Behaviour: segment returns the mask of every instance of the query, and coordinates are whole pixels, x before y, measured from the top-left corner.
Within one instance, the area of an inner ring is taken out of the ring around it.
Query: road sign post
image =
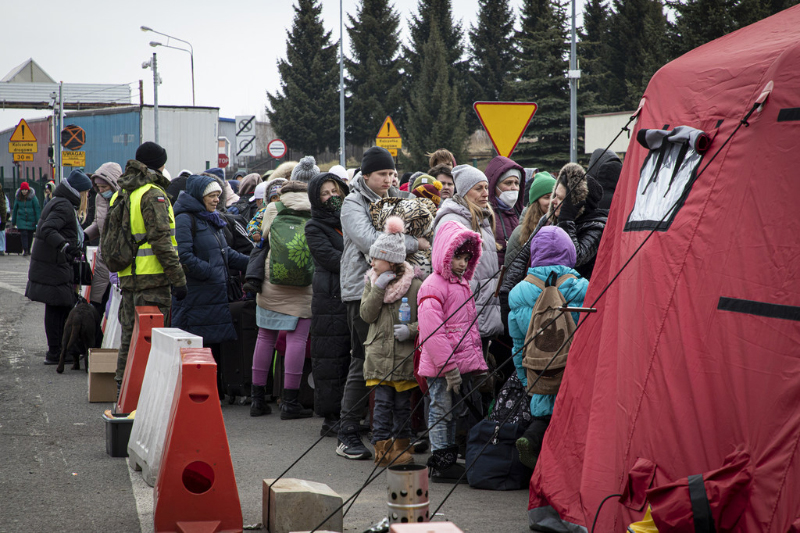
[[[382,147],[388,150],[393,157],[396,157],[398,150],[402,148],[402,139],[399,132],[390,116],[387,116],[382,125],[376,137],[376,146]]]
[[[247,116],[235,116],[236,136],[235,135],[236,144],[236,148],[235,152],[237,156],[256,156],[255,143],[255,137],[256,124],[254,114]]]
[[[271,157],[278,159],[283,158],[286,154],[287,150],[287,146],[285,142],[280,139],[272,139],[268,144],[267,150]]]
[[[15,154],[15,161],[32,161],[32,155],[30,159],[21,159],[16,158],[16,154],[30,154],[38,152],[38,145],[36,137],[30,129],[25,120],[21,119],[14,131],[9,139],[9,153]]]
[[[537,103],[527,102],[475,102],[473,107],[499,156],[510,157],[524,133],[538,108]]]

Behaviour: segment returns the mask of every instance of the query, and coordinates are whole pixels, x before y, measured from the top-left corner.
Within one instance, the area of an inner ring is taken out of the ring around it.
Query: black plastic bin
[[[107,412],[102,415],[105,421],[106,433],[106,452],[112,457],[128,457],[128,444],[134,420],[133,418],[127,418],[130,413],[109,413]]]

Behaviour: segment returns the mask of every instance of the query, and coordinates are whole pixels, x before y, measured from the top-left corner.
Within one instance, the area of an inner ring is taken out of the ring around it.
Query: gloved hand
[[[397,324],[393,326],[394,336],[399,342],[403,342],[408,341],[411,335],[408,325],[402,324]]]
[[[396,277],[395,273],[390,270],[386,271],[379,275],[375,283],[375,286],[381,289],[385,289],[392,280]]]
[[[456,395],[460,394],[460,387],[462,383],[461,375],[457,367],[445,373],[444,375],[447,381],[447,391],[453,391]]]
[[[183,300],[187,296],[188,292],[186,285],[181,286],[173,286],[171,291],[176,300],[179,301]]]
[[[64,254],[68,262],[73,262],[81,256],[81,251],[75,247],[71,247],[68,242],[64,242],[59,251]]]
[[[119,278],[117,273],[115,272],[110,272],[109,275],[109,282],[114,285],[119,286]]]
[[[575,203],[573,201],[574,191],[568,193],[562,202],[560,211],[558,217],[559,221],[573,221],[577,217],[578,211],[586,204],[585,200],[581,202]]]

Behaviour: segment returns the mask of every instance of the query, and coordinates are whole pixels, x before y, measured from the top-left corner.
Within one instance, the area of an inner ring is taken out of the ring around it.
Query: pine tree
[[[608,58],[610,54],[609,41],[609,9],[603,0],[586,0],[583,12],[583,26],[580,31],[577,51],[581,73],[579,89],[579,105],[585,109],[591,108],[593,112],[601,112],[607,108],[603,103],[608,101],[607,84],[610,75],[608,65]],[[590,99],[594,104],[587,104]]]
[[[402,102],[402,77],[400,72],[399,43],[397,37],[399,22],[399,16],[392,8],[387,0],[362,0],[355,17],[348,15],[349,23],[347,30],[350,37],[351,58],[345,60],[347,75],[345,82],[349,94],[346,104],[346,117],[348,140],[357,145],[373,144],[376,134],[386,116],[398,117]]]
[[[672,46],[672,55],[676,57],[685,53],[699,46],[735,30],[737,25],[734,16],[734,7],[738,0],[675,0],[667,3],[676,13],[676,20],[674,26],[674,36],[669,40]]]
[[[403,46],[404,93],[403,98],[407,103],[412,97],[410,88],[416,86],[421,74],[423,59],[423,50],[430,37],[433,27],[437,29],[439,35],[438,39],[442,41],[448,70],[450,83],[457,91],[460,106],[466,108],[472,104],[467,101],[467,96],[473,92],[468,60],[464,58],[464,33],[460,22],[454,22],[452,14],[451,0],[418,0],[418,15],[412,15],[408,25],[411,38],[410,46]],[[405,122],[409,115],[403,110],[399,122]],[[403,129],[402,125],[398,124],[399,128]]]
[[[610,77],[608,81],[609,95],[609,104],[617,111],[635,110],[652,75],[672,58],[668,48],[667,36],[667,21],[661,0],[614,0],[614,13],[611,17],[609,38],[611,51],[609,58]]]
[[[515,100],[520,101],[532,101],[538,103],[538,109],[525,134],[511,158],[524,166],[531,166],[556,171],[569,160],[570,120],[568,81],[566,77],[568,68],[566,18],[566,3],[562,0],[524,0],[521,19],[522,30],[516,34],[521,50],[519,59],[520,67],[517,73],[518,80],[515,84]]]
[[[404,146],[412,153],[409,159],[402,162],[410,169],[425,171],[428,167],[428,159],[425,153],[444,147],[448,148],[458,160],[462,159],[468,136],[466,126],[465,110],[459,101],[457,89],[453,87],[450,78],[451,70],[448,66],[448,51],[439,35],[438,26],[432,25],[428,40],[422,48],[419,57],[419,72],[411,89],[411,96],[405,128]]]
[[[275,95],[267,93],[269,104],[266,111],[275,132],[293,149],[297,149],[307,154],[317,154],[329,148],[338,147],[339,131],[338,100],[338,70],[336,45],[330,42],[330,32],[326,32],[320,18],[322,9],[319,0],[297,0],[292,28],[288,33],[287,48],[287,57],[278,61],[278,68],[281,78],[281,88]]]
[[[470,42],[470,58],[474,92],[470,95],[472,101],[501,101],[509,98],[509,83],[511,74],[515,69],[515,58],[517,51],[513,37],[515,18],[507,0],[479,0],[478,20],[469,32]]]

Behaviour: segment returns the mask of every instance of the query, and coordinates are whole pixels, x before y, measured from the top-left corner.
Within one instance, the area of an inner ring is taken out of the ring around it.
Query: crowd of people
[[[285,337],[280,419],[323,417],[321,435],[337,436],[336,455],[352,460],[374,459],[377,464],[414,462],[413,454],[432,450],[428,463],[433,481],[452,483],[464,477],[462,432],[493,407],[492,398],[512,381],[529,388],[530,401],[521,404],[532,422],[517,443],[523,464],[535,466],[566,362],[566,350],[547,341],[546,326],[535,332],[541,301],[554,295],[573,308],[582,306],[622,163],[612,151],[597,150],[592,156],[588,170],[569,162],[556,172],[523,167],[510,158],[497,156],[483,170],[457,162],[444,148],[430,154],[430,169],[398,176],[394,158],[383,147],[368,148],[356,170],[335,166],[323,173],[310,155],[262,174],[241,172],[226,181],[224,170],[182,171],[171,181],[165,175],[167,152],[154,142],[145,142],[125,167],[109,161],[90,174],[76,169],[55,187],[43,210],[24,182],[10,210],[10,223],[22,231],[25,254],[31,254],[27,297],[45,304],[45,328],[48,344],[45,364],[57,364],[66,316],[77,300],[72,264],[81,260],[87,241],[101,242],[92,280],[91,303],[104,314],[112,287],[118,286],[123,297],[118,316],[122,331],[116,380],[123,381],[136,306],[158,306],[167,324],[201,336],[221,367],[225,365],[222,348],[237,339],[230,303],[254,300],[258,335],[252,350],[251,417],[270,415],[272,396],[266,387],[280,337]],[[299,395],[307,351],[311,355],[314,389],[313,411],[302,404]],[[411,423],[413,407],[424,402],[429,439]],[[574,328],[580,313],[562,311],[552,322]],[[95,218],[90,225],[85,220],[90,190],[94,190]],[[453,409],[460,398],[468,398],[472,409]],[[371,451],[361,438],[371,430]],[[375,402],[370,414],[369,391]]]

